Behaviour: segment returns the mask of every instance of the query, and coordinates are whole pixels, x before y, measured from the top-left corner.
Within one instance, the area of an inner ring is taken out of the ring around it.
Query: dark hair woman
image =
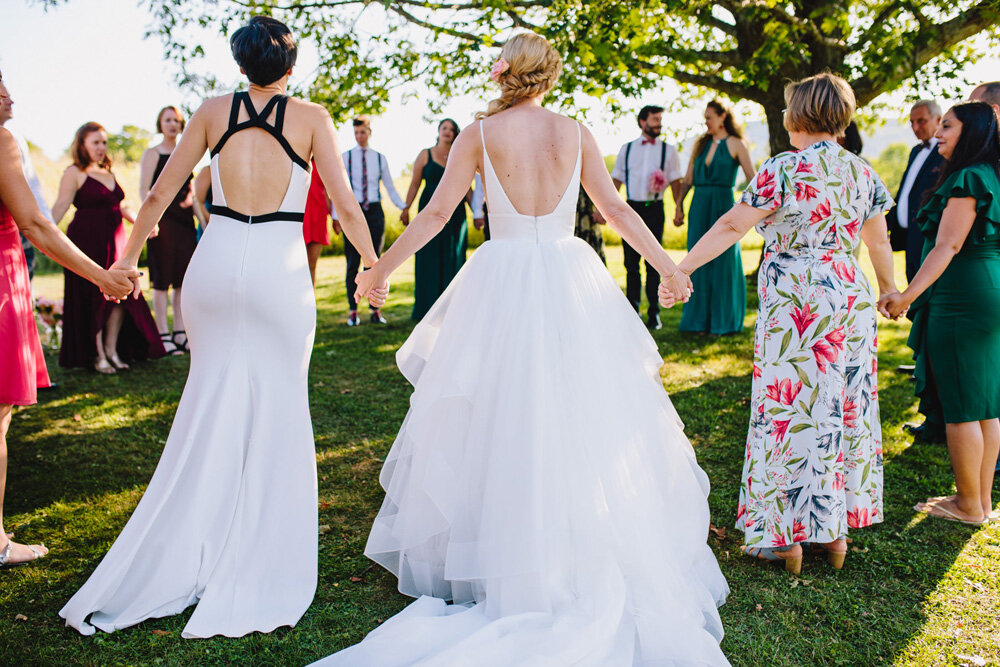
[[[883,300],[890,314],[897,317],[909,308],[913,323],[908,343],[914,351],[916,392],[920,399],[920,412],[941,416],[946,426],[946,437],[955,479],[956,494],[919,503],[915,509],[935,517],[978,525],[993,512],[991,494],[995,465],[1000,447],[1000,244],[1000,132],[993,107],[980,101],[955,105],[944,116],[937,132],[938,150],[946,161],[938,184],[915,218],[925,238],[921,267],[906,290]]]
[[[465,262],[467,249],[467,220],[464,199],[455,210],[442,231],[415,253],[414,284],[414,304],[411,317],[416,321],[420,321],[437,299],[443,293]],[[413,175],[401,216],[404,225],[409,223],[409,209],[423,181],[424,185],[418,205],[418,212],[425,207],[433,195],[444,173],[451,148],[460,131],[458,124],[449,117],[439,122],[437,143],[432,147],[421,151],[414,162]]]
[[[181,355],[188,349],[181,304],[183,277],[195,248],[197,239],[195,216],[201,214],[201,208],[194,206],[192,176],[187,180],[160,220],[147,242],[147,258],[153,295],[153,310],[161,340],[168,354]],[[156,131],[163,136],[162,142],[145,150],[140,162],[140,197],[145,198],[167,163],[186,124],[183,112],[173,105],[162,108],[156,119]],[[173,289],[173,332],[168,321],[169,292]]]
[[[93,367],[98,373],[111,374],[129,368],[129,363],[163,356],[165,352],[147,304],[140,291],[118,304],[108,302],[94,285],[71,271],[65,270],[63,337],[59,362],[62,367]],[[74,163],[64,171],[56,201],[52,206],[53,218],[58,224],[73,203],[77,210],[66,232],[68,237],[96,263],[107,268],[117,260],[126,237],[123,219],[134,222],[134,215],[123,202],[125,196],[112,171],[112,162],[107,153],[107,134],[102,125],[89,121],[78,129],[71,150]]]
[[[275,20],[257,16],[232,36],[233,54],[250,80],[249,90],[206,100],[194,115],[143,204],[118,266],[133,269],[147,236],[210,147],[213,200],[211,220],[191,259],[185,279],[184,315],[190,336],[191,368],[160,462],[131,519],[88,581],[59,613],[82,634],[126,628],[148,618],[175,614],[197,603],[184,629],[183,637],[238,636],[295,624],[311,603],[317,583],[318,532],[316,462],[308,400],[307,375],[315,327],[315,302],[302,231],[311,157],[340,214],[344,230],[369,266],[376,261],[366,223],[348,185],[330,117],[323,107],[285,96],[296,47],[287,28]],[[388,288],[384,283],[361,295],[381,305]]]
[[[13,407],[35,404],[37,388],[50,385],[34,317],[28,272],[20,240],[19,230],[37,247],[66,268],[79,274],[113,297],[124,298],[132,288],[128,275],[118,271],[108,271],[87,257],[41,212],[25,178],[16,141],[9,131],[0,127],[0,304],[0,376],[0,567],[33,561],[49,552],[42,544],[26,545],[13,542],[3,527],[3,507],[8,460],[6,436],[11,422]],[[13,103],[0,74],[0,116],[10,117]]]
[[[753,177],[754,172],[747,145],[730,109],[716,99],[708,103],[704,114],[706,131],[697,141],[691,158],[676,209],[674,224],[680,227],[684,221],[683,195],[693,186],[694,190],[688,214],[688,231],[687,246],[690,250],[719,218],[734,205],[733,191],[738,171],[741,167],[748,183]],[[746,308],[746,283],[740,246],[738,242],[691,277],[694,287],[690,300],[684,304],[679,330],[683,331],[716,334],[728,334],[742,331]]]

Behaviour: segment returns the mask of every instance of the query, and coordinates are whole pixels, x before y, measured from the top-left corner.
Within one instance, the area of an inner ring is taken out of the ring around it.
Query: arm
[[[78,249],[54,223],[42,215],[23,174],[16,143],[8,131],[0,129],[0,199],[10,211],[19,229],[33,244],[56,262],[97,285],[103,292],[117,299],[126,297],[133,287],[128,275],[119,271],[109,272],[104,270]],[[133,276],[138,279],[138,271]]]
[[[685,218],[683,202],[693,183],[693,178],[695,155],[692,154],[685,177],[681,182],[680,190],[679,194],[675,192],[675,217],[673,222],[675,226],[682,226]]]
[[[380,154],[382,163],[382,182],[389,197],[395,206],[401,210],[405,207],[405,203],[397,191],[394,184],[386,157]]]
[[[624,183],[625,179],[625,156],[627,143],[620,148],[620,149],[611,173],[612,181],[614,188],[616,192],[620,191],[621,187]]]
[[[210,167],[205,167],[198,174],[193,184],[195,214],[204,229],[208,225],[210,216],[204,204],[207,197],[208,190],[211,185],[211,176]]]
[[[934,247],[924,260],[913,280],[901,294],[890,295],[882,300],[886,309],[893,318],[897,317],[905,311],[913,301],[937,280],[949,265],[951,260],[962,248],[971,230],[976,217],[976,200],[972,197],[954,197],[949,199],[942,216]]]
[[[670,183],[671,192],[675,204],[675,208],[678,212],[683,210],[683,204],[682,204],[684,193],[682,189],[683,179],[676,179]],[[675,215],[675,225],[676,223],[676,213]]]
[[[480,174],[476,173],[474,180],[474,185],[470,205],[473,217],[474,225],[477,230],[482,230],[485,224],[484,209],[485,197],[484,188]]]
[[[404,225],[408,225],[409,221],[409,210],[418,192],[422,178],[423,169],[427,162],[426,151],[422,150],[418,156],[414,163],[411,181],[401,215],[401,221]]]
[[[58,224],[66,214],[77,192],[80,172],[76,166],[72,165],[65,170],[61,179],[56,200],[52,207],[53,221]]]
[[[140,199],[145,200],[153,184],[153,176],[158,158],[157,151],[153,148],[148,148],[143,153],[140,160],[139,193]]]
[[[742,202],[738,202],[720,218],[698,242],[678,265],[678,269],[688,275],[724,252],[743,237],[753,227],[773,211],[754,208]]]
[[[331,118],[324,108],[317,106],[313,142],[313,158],[327,194],[337,211],[339,223],[347,238],[358,251],[364,267],[371,267],[378,259],[375,252],[368,226],[348,180]]]
[[[729,142],[735,142],[736,154],[735,156],[741,167],[748,183],[754,178],[755,172],[750,156],[748,147],[745,140],[738,139],[734,137],[730,137]],[[732,144],[729,145],[732,149]]]
[[[129,206],[123,203],[120,207],[120,210],[124,219],[134,225],[136,217]]]
[[[889,242],[885,215],[880,213],[864,223],[861,229],[861,239],[868,249],[870,258],[875,271],[880,293],[880,302],[886,295],[898,293],[894,278],[893,255]],[[884,315],[888,316],[888,312],[879,310]]]
[[[360,274],[357,279],[358,295],[363,295],[375,285],[383,284],[402,263],[441,231],[468,193],[470,184],[473,180],[479,160],[479,134],[474,132],[468,132],[459,135],[453,144],[445,171],[438,186],[430,200],[371,270]],[[415,165],[415,180],[420,172]],[[415,185],[411,184],[411,194],[415,191]],[[420,181],[413,180],[418,186]]]

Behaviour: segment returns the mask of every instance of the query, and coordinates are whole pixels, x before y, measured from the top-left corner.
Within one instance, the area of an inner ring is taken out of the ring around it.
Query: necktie
[[[361,204],[363,210],[367,211],[369,206],[368,189],[367,164],[366,157],[366,150],[362,148],[361,152],[362,172],[362,178],[363,198]]]
[[[923,149],[930,149],[931,147],[931,143],[928,139],[927,141],[923,141],[922,144]]]
[[[648,136],[643,135],[641,142],[641,146],[642,145],[650,144],[651,145],[655,143],[655,139],[647,137]]]

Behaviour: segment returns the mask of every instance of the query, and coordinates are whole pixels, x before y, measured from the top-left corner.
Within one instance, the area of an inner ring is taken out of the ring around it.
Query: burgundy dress
[[[186,200],[193,177],[189,176],[187,180],[163,214],[158,224],[159,232],[157,236],[147,240],[147,257],[150,279],[153,289],[166,290],[171,287],[180,288],[188,265],[196,247],[197,238],[193,207],[182,207],[181,203]],[[169,154],[159,154],[152,180],[154,184],[169,158]]]
[[[10,213],[0,201],[0,370],[0,404],[29,405],[36,403],[36,388],[48,387],[50,383],[34,318],[29,278],[18,230]]]
[[[77,211],[67,230],[67,236],[89,257],[102,267],[109,268],[119,256],[127,238],[120,208],[124,194],[118,183],[112,191],[92,177],[88,176],[77,192],[73,202]],[[91,367],[97,358],[96,336],[103,328],[115,304],[106,300],[96,286],[68,270],[64,270],[65,283],[62,345],[59,362],[62,367]],[[136,298],[131,295],[121,302],[126,314],[117,343],[117,355],[126,363],[164,356],[165,352],[152,316],[143,297]]]

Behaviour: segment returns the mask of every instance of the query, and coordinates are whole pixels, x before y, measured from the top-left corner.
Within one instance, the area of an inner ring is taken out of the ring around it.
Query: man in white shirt
[[[381,201],[380,183],[384,185],[388,196],[396,207],[402,210],[405,204],[394,186],[386,157],[367,146],[372,133],[368,115],[355,117],[353,124],[357,145],[343,154],[344,163],[355,196],[366,218],[377,255],[381,255],[385,237],[385,219]],[[356,289],[355,281],[360,267],[360,255],[345,236],[344,241],[345,256],[347,261],[346,286],[350,311],[347,325],[354,326],[360,324],[354,293]],[[379,309],[369,306],[371,323],[386,324],[385,320]],[[331,206],[334,231],[339,234],[340,228],[336,210]]]
[[[896,199],[896,205],[887,216],[893,250],[906,250],[906,274],[908,282],[912,280],[920,266],[924,237],[915,221],[926,193],[934,188],[938,180],[945,159],[937,151],[937,140],[934,136],[940,123],[942,115],[940,106],[934,100],[921,100],[914,104],[910,113],[910,126],[915,136],[921,143],[913,147]]]
[[[665,217],[663,194],[669,184],[675,201],[679,196],[683,174],[677,149],[659,139],[662,128],[662,107],[646,105],[640,111],[637,118],[641,136],[621,147],[611,175],[617,188],[625,185],[627,203],[638,213],[655,237],[662,241]],[[624,264],[626,271],[626,295],[635,310],[639,312],[642,290],[639,253],[623,241]],[[646,293],[648,304],[647,326],[651,329],[661,328],[657,293],[660,277],[647,261],[646,266]]]

